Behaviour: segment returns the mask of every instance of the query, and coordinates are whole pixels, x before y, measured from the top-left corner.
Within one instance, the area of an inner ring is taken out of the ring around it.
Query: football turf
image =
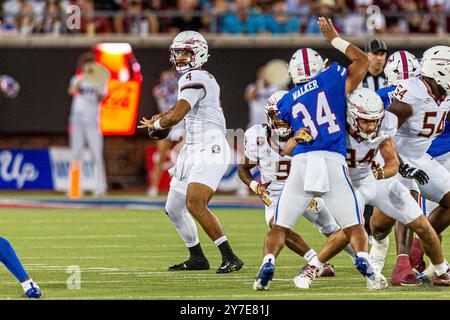
[[[277,261],[276,275],[269,291],[257,292],[252,290],[253,281],[261,262],[263,240],[267,231],[262,210],[215,210],[223,225],[233,248],[246,265],[240,271],[227,274],[216,274],[215,269],[221,263],[219,251],[199,226],[199,232],[203,248],[210,261],[211,269],[207,271],[166,272],[167,267],[186,259],[187,251],[170,222],[162,210],[148,211],[120,210],[47,210],[1,209],[0,214],[0,235],[10,240],[30,275],[40,285],[46,299],[235,299],[450,299],[450,288],[440,288],[429,286],[411,288],[391,287],[383,291],[371,291],[365,288],[365,279],[357,273],[346,253],[341,253],[331,261],[336,271],[335,278],[317,278],[310,290],[295,289],[292,279],[305,262],[285,247]],[[23,297],[22,288],[2,264],[0,268],[0,299],[19,299]],[[296,228],[316,251],[323,244],[324,238],[306,220],[301,219]],[[69,289],[67,283],[74,279],[73,273],[67,273],[69,266],[80,267],[80,289]],[[394,241],[391,233],[391,243],[384,273],[389,279],[394,259]],[[446,256],[450,256],[450,248],[444,244]]]

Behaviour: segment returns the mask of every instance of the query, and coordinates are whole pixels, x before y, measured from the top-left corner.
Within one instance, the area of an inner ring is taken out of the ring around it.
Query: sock
[[[397,254],[396,264],[403,265],[407,267],[412,268],[410,263],[409,256],[410,255],[404,254],[399,254],[398,256]]]
[[[264,265],[266,263],[270,261],[274,266],[275,264],[275,256],[272,254],[266,254],[268,255],[264,256],[262,265]]]
[[[22,282],[29,277],[21,263],[9,241],[4,238],[0,237],[0,260],[6,267],[16,278],[20,282]]]
[[[221,245],[223,242],[227,241],[227,239],[226,235],[225,235],[221,237],[214,241],[214,242],[216,245],[217,246]]]
[[[235,256],[229,243],[226,239],[225,241],[221,243],[218,247],[220,251],[222,256],[222,260],[234,260],[234,258]]]
[[[358,257],[366,259],[367,261],[369,260],[369,256],[368,252],[359,252],[355,255]]]
[[[197,245],[188,248],[190,253],[190,258],[194,259],[195,260],[202,259],[206,259],[206,258],[201,247],[200,243],[197,244]]]
[[[356,255],[352,248],[350,244],[348,244],[344,249],[345,252],[352,258],[353,262],[356,260]]]
[[[320,262],[317,257],[318,256],[314,256],[308,263],[309,264],[317,267],[319,270],[323,269],[323,267],[324,263]]]
[[[21,285],[25,293],[30,289],[33,287],[36,287],[36,285],[33,281],[32,279],[28,279],[28,280],[22,282]]]
[[[309,263],[313,257],[317,256],[317,254],[314,249],[310,249],[304,256],[303,258]]]
[[[440,264],[434,265],[436,275],[439,276],[440,276],[445,273],[446,273],[447,269],[448,271],[448,266],[446,262],[444,260],[444,262]]]

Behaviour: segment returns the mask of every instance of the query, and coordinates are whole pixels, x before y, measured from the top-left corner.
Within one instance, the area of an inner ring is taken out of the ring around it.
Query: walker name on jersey
[[[307,93],[316,89],[318,89],[318,85],[317,80],[314,80],[302,86],[300,86],[298,90],[292,93],[293,99],[294,100],[296,100],[303,95]]]

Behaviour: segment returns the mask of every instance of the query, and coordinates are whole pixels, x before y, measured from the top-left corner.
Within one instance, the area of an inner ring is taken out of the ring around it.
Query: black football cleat
[[[210,266],[208,261],[205,257],[205,259],[197,260],[189,259],[179,264],[174,265],[168,268],[168,271],[176,271],[197,270],[209,270]]]
[[[240,270],[244,264],[245,263],[241,260],[236,256],[235,256],[233,260],[223,260],[221,265],[216,271],[216,273],[227,273]]]

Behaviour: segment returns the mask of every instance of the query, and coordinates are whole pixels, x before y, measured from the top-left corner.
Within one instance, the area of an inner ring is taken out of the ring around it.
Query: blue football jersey
[[[279,113],[279,118],[287,122],[293,129],[295,133],[301,128],[309,128],[309,129],[314,140],[308,143],[298,144],[293,151],[293,155],[320,150],[335,152],[339,153],[346,157],[346,94],[345,87],[348,70],[335,62],[327,69],[306,83],[298,86],[287,92],[278,103]]]
[[[380,96],[384,104],[385,109],[387,109],[390,104],[391,103],[394,92],[394,91],[396,87],[397,86],[394,85],[390,86],[378,89],[376,93]]]
[[[434,139],[432,143],[427,152],[427,153],[433,157],[437,157],[447,153],[450,152],[450,122],[446,121],[445,124],[445,130],[438,136]]]

